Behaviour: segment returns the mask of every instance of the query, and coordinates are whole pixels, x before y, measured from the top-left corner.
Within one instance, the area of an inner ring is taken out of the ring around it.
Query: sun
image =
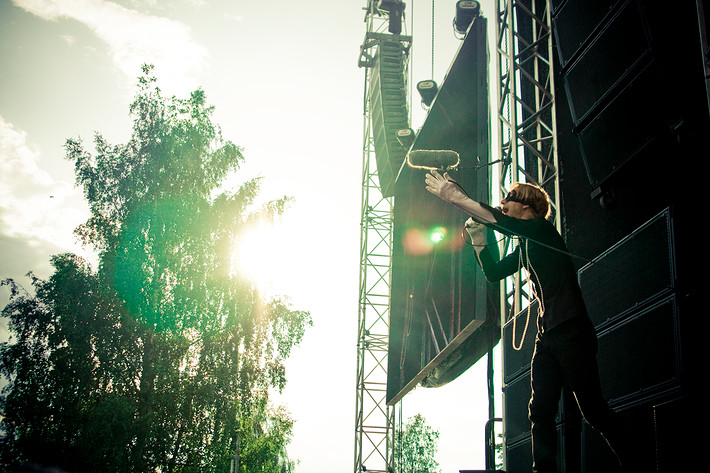
[[[261,223],[246,230],[239,235],[233,251],[232,257],[231,276],[250,280],[262,294],[268,294],[274,291],[278,279],[280,258],[279,254],[280,242],[284,239],[273,224]]]

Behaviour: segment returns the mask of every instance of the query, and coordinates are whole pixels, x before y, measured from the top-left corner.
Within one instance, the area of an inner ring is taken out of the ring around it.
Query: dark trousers
[[[585,317],[578,317],[565,322],[537,337],[531,367],[531,380],[532,394],[529,405],[529,416],[532,432],[533,473],[557,473],[556,457],[557,449],[557,440],[555,419],[563,386],[567,386],[573,393],[582,414],[587,423],[600,432],[620,459],[622,452],[621,444],[624,440],[624,433],[621,429],[621,424],[602,396],[596,359],[597,347],[597,339],[591,322]]]

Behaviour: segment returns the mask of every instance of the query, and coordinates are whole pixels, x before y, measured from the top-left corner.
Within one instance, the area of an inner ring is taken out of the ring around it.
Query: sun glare
[[[239,236],[232,258],[232,276],[250,280],[259,290],[264,295],[271,292],[277,279],[279,259],[277,253],[279,236],[276,228],[270,224],[262,224],[248,230]]]

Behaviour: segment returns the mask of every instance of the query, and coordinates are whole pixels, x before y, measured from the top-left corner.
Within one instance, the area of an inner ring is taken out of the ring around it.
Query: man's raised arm
[[[456,182],[446,172],[442,175],[435,170],[433,170],[425,176],[426,189],[431,193],[459,208],[478,221],[484,223],[496,223],[497,221],[494,215],[489,209],[467,196]]]

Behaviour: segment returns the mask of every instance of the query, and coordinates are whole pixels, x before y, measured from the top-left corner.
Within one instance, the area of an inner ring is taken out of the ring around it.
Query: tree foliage
[[[33,291],[26,291],[12,279],[2,282],[10,288],[11,299],[1,314],[8,319],[12,339],[0,346],[0,370],[8,381],[0,396],[1,419],[0,460],[3,465],[26,461],[56,465],[70,472],[226,472],[239,452],[241,472],[286,472],[293,468],[285,453],[293,423],[285,410],[271,407],[269,390],[282,390],[286,381],[284,363],[310,323],[310,314],[292,309],[283,298],[263,299],[252,283],[232,273],[229,253],[239,238],[240,232],[257,219],[273,218],[286,210],[287,197],[251,211],[259,190],[259,179],[246,182],[236,191],[219,190],[226,176],[238,168],[243,159],[240,148],[222,138],[202,90],[194,91],[188,99],[163,98],[149,66],[145,66],[131,111],[135,126],[127,144],[110,146],[100,134],[95,134],[93,154],[86,151],[80,139],[66,141],[66,158],[74,163],[77,182],[83,189],[91,211],[90,218],[76,230],[77,235],[99,252],[99,266],[95,269],[75,254],[60,254],[50,260],[55,271],[47,281],[30,275]]]
[[[399,473],[439,473],[439,465],[435,458],[438,448],[439,432],[426,424],[426,420],[421,414],[417,414],[408,419],[403,428],[397,428],[395,435],[395,471]]]

